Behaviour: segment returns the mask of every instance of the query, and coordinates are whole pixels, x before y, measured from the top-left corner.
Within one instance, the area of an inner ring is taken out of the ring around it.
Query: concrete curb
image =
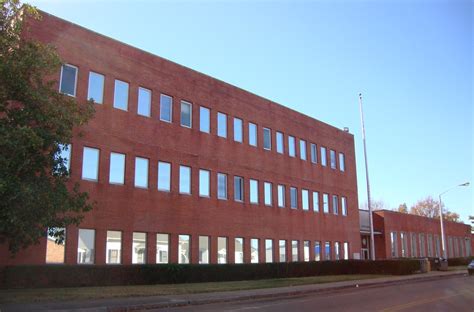
[[[378,280],[364,282],[364,280],[360,281],[352,281],[352,284],[325,287],[321,287],[322,284],[317,284],[318,287],[311,289],[288,291],[281,291],[286,287],[278,288],[273,288],[267,293],[251,295],[242,295],[234,292],[224,295],[219,298],[185,299],[179,299],[169,302],[152,304],[134,305],[119,307],[108,307],[106,311],[115,312],[137,311],[169,308],[196,305],[202,305],[216,303],[233,302],[249,300],[268,299],[279,297],[283,297],[302,296],[302,295],[340,291],[357,288],[367,288],[379,286],[384,286],[402,284],[416,282],[422,282],[457,277],[468,274],[463,271],[456,271],[450,273],[432,276],[423,276],[406,278],[391,280]]]

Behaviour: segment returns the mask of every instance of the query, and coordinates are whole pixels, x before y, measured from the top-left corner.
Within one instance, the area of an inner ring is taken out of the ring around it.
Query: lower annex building
[[[46,13],[40,21],[30,21],[27,37],[55,46],[65,64],[57,74],[58,90],[83,102],[91,98],[95,101],[96,116],[86,125],[75,130],[76,134],[64,155],[68,160],[71,183],[78,182],[96,204],[95,209],[87,214],[79,227],[67,227],[65,245],[56,245],[45,237],[39,244],[22,251],[12,259],[5,245],[0,247],[0,265],[57,263],[76,264],[188,263],[247,263],[359,258],[361,244],[353,135],[216,79],[101,35]]]

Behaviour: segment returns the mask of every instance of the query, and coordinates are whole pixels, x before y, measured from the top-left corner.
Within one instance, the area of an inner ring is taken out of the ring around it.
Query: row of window
[[[319,241],[312,242],[308,240],[290,240],[262,239],[264,246],[260,246],[260,238],[250,238],[250,263],[263,263],[295,261],[305,261],[336,260],[349,259],[349,242],[334,242],[326,241],[323,246]],[[210,247],[210,236],[198,236],[197,241],[199,252],[199,264],[209,264],[211,251],[217,255],[217,263],[222,264],[229,263],[229,253],[234,252],[234,263],[245,263],[244,237],[234,237],[233,251],[229,249],[229,237],[217,237],[217,250],[212,251]],[[170,263],[170,252],[176,252],[178,263],[185,264],[191,263],[191,245],[192,241],[190,235],[177,235],[178,241],[177,246],[170,246],[170,234],[156,233],[156,263]],[[78,236],[77,264],[95,264],[95,229],[79,229]],[[107,231],[105,250],[106,264],[122,264],[122,231]],[[142,264],[149,263],[147,256],[147,233],[133,232],[131,252],[133,264]],[[46,263],[53,263],[52,252],[46,252]],[[310,259],[310,248],[314,248],[313,259]],[[300,259],[300,244],[303,244],[303,253]],[[265,247],[263,253],[259,252],[261,247]],[[278,249],[278,258],[275,257]],[[290,253],[287,253],[289,247]],[[274,244],[278,244],[275,248]]]
[[[399,233],[394,231],[390,232],[391,254],[392,258],[405,257],[441,257],[442,253],[440,247],[440,236],[436,234],[412,233],[401,232]],[[448,236],[447,243],[447,251],[448,257],[466,257],[471,255],[471,243],[469,238],[457,237]],[[400,250],[398,247],[398,241],[400,241]],[[410,242],[410,250],[408,247],[408,242]]]
[[[72,65],[67,64],[62,66],[60,81],[60,92],[72,96],[76,95],[77,76],[78,68]],[[87,98],[93,100],[98,104],[102,104],[104,91],[105,76],[91,71],[89,74],[89,81]],[[119,80],[115,80],[113,107],[122,110],[128,111],[129,83]],[[151,117],[151,111],[152,91],[142,87],[138,87],[138,93],[137,114],[142,116]],[[172,123],[173,97],[164,94],[160,94],[160,113],[159,120]],[[192,121],[193,108],[191,103],[184,100],[180,102],[180,125],[187,128],[193,128]],[[199,130],[204,133],[211,133],[211,109],[200,105],[199,110]],[[233,120],[233,140],[239,143],[243,143],[244,137],[244,120],[234,117]],[[345,157],[343,153],[339,153],[338,158],[335,150],[329,149],[330,168],[336,169],[338,164],[341,172],[345,171]],[[227,127],[228,117],[225,113],[217,112],[217,136],[224,138],[228,138]],[[258,129],[256,123],[248,122],[248,143],[250,146],[257,147]],[[272,129],[264,127],[262,131],[263,135],[263,150],[272,150]],[[286,147],[288,156],[295,157],[297,152],[296,145],[297,139],[293,136],[287,134]],[[285,154],[285,145],[284,134],[279,131],[275,131],[276,152],[280,154]],[[307,161],[307,141],[299,138],[299,159]],[[313,143],[309,143],[310,157],[310,161],[315,164],[318,163],[317,145]],[[327,147],[320,146],[320,162],[322,166],[327,166]]]
[[[83,147],[82,180],[98,181],[100,150],[95,148]],[[109,183],[120,185],[125,184],[125,165],[126,155],[121,153],[110,152]],[[149,159],[141,157],[135,157],[134,186],[138,188],[149,188]],[[167,192],[171,192],[171,178],[172,164],[168,162],[158,161],[158,173],[157,190]],[[302,210],[309,211],[311,205],[314,212],[320,212],[320,199],[319,192],[301,188],[301,200]],[[179,194],[191,195],[192,167],[179,164]],[[211,170],[199,169],[199,197],[211,197],[210,185],[211,181]],[[216,175],[217,187],[217,199],[228,200],[228,174],[220,172]],[[332,212],[337,215],[340,213],[347,217],[347,198],[343,196],[331,195]],[[234,191],[233,196],[236,202],[244,202],[244,178],[239,176],[233,176]],[[253,179],[249,179],[249,203],[254,204],[260,204],[259,189],[260,181]],[[264,181],[263,186],[264,195],[263,202],[265,206],[273,206],[273,193],[274,187],[272,182]],[[286,185],[277,184],[277,205],[282,208],[286,207]],[[289,186],[289,208],[298,209],[298,187]],[[65,161],[68,169],[71,156],[71,145],[61,148],[61,156]],[[322,193],[322,204],[324,213],[330,213],[330,194]]]

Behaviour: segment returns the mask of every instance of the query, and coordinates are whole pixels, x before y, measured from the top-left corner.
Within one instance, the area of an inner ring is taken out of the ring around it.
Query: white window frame
[[[251,204],[255,204],[258,205],[259,203],[259,181],[255,179],[249,179],[249,188],[250,192],[249,196],[249,200]],[[256,190],[254,189],[255,187],[256,189]],[[254,191],[256,192],[253,192]]]
[[[173,117],[173,97],[166,94],[161,93],[160,96],[160,117],[159,115],[160,120],[168,123],[172,123]],[[169,98],[170,100],[170,119],[168,120],[163,118],[162,115],[162,99],[164,98]]]
[[[268,182],[264,182],[264,204],[267,206],[272,206],[273,202],[272,201],[272,183]],[[268,195],[267,193],[268,191]]]
[[[193,107],[192,103],[189,102],[184,100],[181,100],[180,103],[180,124],[182,127],[192,129],[193,113]],[[189,106],[190,111],[189,122],[189,126],[185,124],[183,124],[183,105],[188,106]]]
[[[276,131],[276,149],[277,153],[282,154],[284,154],[284,136],[282,132]]]
[[[272,147],[272,140],[271,129],[269,128],[264,127],[263,130],[263,149],[266,150],[271,151]],[[265,134],[268,133],[269,137],[269,146],[267,147],[265,147]]]
[[[307,159],[307,144],[305,140],[299,139],[300,155],[300,159],[306,161]]]
[[[79,70],[77,66],[70,64],[66,63],[61,66],[60,78],[59,87],[59,92],[62,94],[73,97],[76,97],[77,91],[77,84],[78,72]],[[66,66],[76,69],[75,70],[75,77],[74,90],[74,94],[62,93],[61,91],[62,85],[63,71],[63,67]]]

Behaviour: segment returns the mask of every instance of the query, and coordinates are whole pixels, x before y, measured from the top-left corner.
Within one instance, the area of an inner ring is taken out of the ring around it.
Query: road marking
[[[413,301],[408,303],[391,307],[381,310],[381,312],[391,312],[405,310],[403,309],[414,307],[416,306],[434,302],[466,294],[474,294],[474,291],[473,291],[469,289],[469,290],[462,291],[458,293],[441,297],[435,298],[426,299]]]

